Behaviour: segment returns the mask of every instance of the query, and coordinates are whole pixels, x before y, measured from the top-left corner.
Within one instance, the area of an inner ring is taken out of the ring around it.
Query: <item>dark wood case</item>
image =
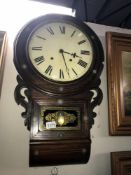
[[[17,103],[22,105],[25,109],[25,112],[22,113],[22,116],[25,120],[25,124],[30,131],[30,149],[29,162],[30,166],[56,165],[65,164],[84,163],[88,162],[90,155],[91,140],[90,137],[90,130],[94,122],[94,118],[96,114],[93,110],[95,106],[100,104],[102,100],[103,95],[101,90],[99,86],[101,82],[100,77],[103,67],[103,61],[104,59],[102,46],[100,41],[95,33],[86,25],[82,22],[73,17],[61,15],[48,15],[46,16],[40,17],[34,20],[29,23],[21,30],[16,38],[14,45],[14,63],[18,72],[21,76],[17,76],[18,85],[16,86],[15,93],[15,99]],[[27,52],[27,46],[29,37],[35,27],[49,20],[60,20],[67,21],[76,25],[89,37],[92,44],[93,50],[93,63],[89,71],[82,77],[76,80],[71,82],[67,82],[63,83],[51,81],[40,75],[32,65],[29,59]],[[41,124],[44,120],[41,119],[41,112],[44,108],[49,108],[49,110],[54,107],[56,111],[71,112],[67,110],[70,109],[76,114],[77,121],[77,125],[72,127],[56,127],[56,129],[41,129]],[[22,94],[20,90],[25,88],[25,95]]]

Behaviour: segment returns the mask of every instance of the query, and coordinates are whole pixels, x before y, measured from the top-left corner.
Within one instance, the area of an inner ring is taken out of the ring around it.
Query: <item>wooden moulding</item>
[[[131,151],[123,151],[119,152],[111,152],[111,161],[112,171],[112,175],[130,175],[131,173]]]
[[[6,54],[7,42],[7,35],[5,31],[0,31],[0,94],[1,96],[2,83],[3,77],[4,67]]]
[[[131,35],[112,32],[107,32],[106,35],[107,55],[107,65],[108,85],[108,89],[109,109],[109,129],[110,135],[131,135]]]

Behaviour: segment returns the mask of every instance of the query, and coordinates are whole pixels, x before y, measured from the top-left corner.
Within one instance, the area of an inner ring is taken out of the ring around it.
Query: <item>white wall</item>
[[[12,1],[8,1],[8,6],[7,3],[3,4],[0,11],[0,30],[6,30],[8,35],[8,47],[5,67],[1,98],[0,99],[0,175],[47,175],[51,174],[50,172],[53,167],[49,167],[29,168],[28,165],[29,141],[29,133],[24,126],[24,121],[21,117],[21,113],[24,109],[16,105],[14,98],[14,89],[16,85],[16,77],[17,73],[13,64],[13,49],[12,49],[14,37],[19,29],[25,23],[30,19],[36,16],[43,14],[41,6],[39,6],[40,11],[36,14],[28,16],[27,13],[31,13],[30,12],[31,7],[26,4],[22,6],[20,2],[15,4],[11,4]],[[109,136],[108,127],[108,118],[107,95],[107,86],[106,63],[106,58],[105,56],[104,69],[101,78],[102,82],[101,87],[103,91],[104,97],[102,104],[98,107],[96,109],[98,115],[95,120],[95,124],[91,130],[92,146],[91,156],[88,164],[82,165],[75,165],[57,166],[60,175],[111,175],[110,152],[115,151],[122,151],[131,149],[131,137],[113,137]],[[89,23],[89,26],[97,33],[101,40],[105,51],[105,31],[114,31],[124,33],[131,33],[131,30],[127,30],[105,26],[93,24]],[[38,5],[34,5],[33,7],[34,13],[36,8],[38,9]],[[14,8],[13,11],[10,9]],[[26,10],[29,9],[29,12]],[[15,7],[12,6],[15,5]]]

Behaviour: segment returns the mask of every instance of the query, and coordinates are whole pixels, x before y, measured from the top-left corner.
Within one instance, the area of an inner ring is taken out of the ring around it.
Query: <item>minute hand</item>
[[[66,70],[70,78],[69,70],[66,63],[65,59],[64,54],[63,52],[60,52],[62,55],[63,60],[66,68]]]

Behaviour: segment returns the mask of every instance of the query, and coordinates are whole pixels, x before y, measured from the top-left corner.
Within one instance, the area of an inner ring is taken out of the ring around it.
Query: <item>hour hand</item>
[[[71,55],[72,55],[72,53],[65,51],[62,49],[60,49],[59,52],[61,53],[65,53]]]
[[[60,49],[60,53],[63,53],[68,54],[72,56],[74,57],[72,58],[78,57],[79,58],[83,58],[79,56],[75,53],[72,53],[65,51],[62,49]]]
[[[83,58],[79,56],[75,53],[73,53],[72,55],[75,59],[75,57],[81,58]]]

